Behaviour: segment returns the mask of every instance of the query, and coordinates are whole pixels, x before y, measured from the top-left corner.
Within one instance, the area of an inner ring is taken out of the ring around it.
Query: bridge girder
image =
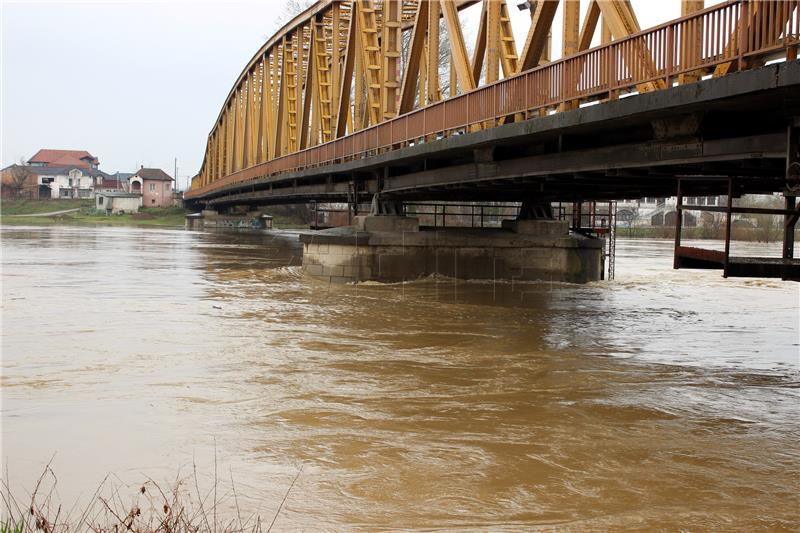
[[[375,152],[432,141],[443,136],[471,132],[578,107],[584,101],[616,99],[621,92],[648,92],[692,82],[707,74],[719,75],[765,62],[769,54],[796,55],[800,22],[800,0],[736,0],[704,10],[703,0],[680,0],[682,18],[643,33],[629,0],[591,0],[581,17],[579,0],[540,0],[528,3],[531,22],[519,54],[511,26],[509,7],[505,0],[320,0],[290,21],[255,54],[233,86],[208,137],[204,160],[187,196],[197,198],[242,179],[255,168],[264,169],[259,175],[271,175],[368,153],[375,146]],[[471,55],[466,45],[464,17],[458,14],[473,6],[481,12]],[[566,56],[554,62],[550,50],[557,10],[562,10],[561,47]],[[443,101],[442,86],[450,71],[448,99]],[[600,48],[590,48],[599,30]]]

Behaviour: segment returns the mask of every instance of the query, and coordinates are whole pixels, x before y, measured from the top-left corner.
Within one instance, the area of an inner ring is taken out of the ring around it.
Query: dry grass
[[[71,532],[119,533],[128,531],[140,533],[258,533],[271,531],[302,469],[297,473],[270,521],[266,523],[257,514],[242,517],[232,474],[224,492],[220,494],[215,462],[214,483],[208,490],[201,490],[195,464],[191,475],[182,478],[179,474],[167,490],[150,478],[140,485],[132,488],[109,474],[100,484],[85,507],[66,510],[55,500],[57,477],[48,463],[30,495],[20,498],[13,495],[6,479],[2,483],[2,518],[0,522],[0,533]],[[229,517],[231,508],[235,509],[235,516]]]

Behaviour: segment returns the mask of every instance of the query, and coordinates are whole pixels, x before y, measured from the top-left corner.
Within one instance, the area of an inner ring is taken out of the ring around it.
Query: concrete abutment
[[[403,216],[357,216],[355,226],[327,230],[299,236],[304,246],[303,267],[307,274],[333,282],[341,283],[366,281],[399,282],[435,275],[464,279],[483,280],[495,279],[529,281],[539,280],[578,283],[594,281],[601,279],[604,245],[603,240],[570,234],[567,221],[545,220],[505,220],[502,228],[420,228],[417,219]]]
[[[272,217],[259,211],[250,211],[239,214],[232,214],[220,213],[214,210],[205,209],[200,212],[190,214],[185,217],[185,228],[191,230],[214,229],[251,229],[255,230],[272,229]]]

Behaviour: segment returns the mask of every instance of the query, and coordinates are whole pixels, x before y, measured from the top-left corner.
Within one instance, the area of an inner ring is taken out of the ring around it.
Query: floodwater
[[[168,483],[197,469],[201,493],[218,481],[221,512],[259,513],[268,523],[286,496],[272,531],[368,530],[405,529],[474,531],[569,530],[800,531],[800,290],[796,283],[722,278],[719,271],[672,271],[669,241],[619,241],[616,280],[582,286],[545,283],[471,283],[432,279],[404,284],[329,285],[301,275],[300,247],[289,235],[206,233],[136,228],[8,227],[2,229],[2,461],[11,485],[30,490],[48,460],[58,477],[57,496],[66,503],[88,498],[108,473],[132,492],[148,477]],[[779,253],[776,246],[737,243],[738,253]]]

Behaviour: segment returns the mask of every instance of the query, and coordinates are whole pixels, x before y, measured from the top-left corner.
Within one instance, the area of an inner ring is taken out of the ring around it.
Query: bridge
[[[765,275],[788,278],[800,277],[800,265],[793,257],[794,228],[798,218],[795,197],[800,176],[800,63],[796,60],[800,38],[800,0],[730,0],[706,8],[702,0],[680,0],[681,17],[642,31],[629,0],[605,0],[577,1],[542,0],[510,6],[502,0],[355,0],[321,0],[294,18],[259,49],[236,80],[209,135],[203,164],[185,198],[191,208],[225,211],[234,207],[306,202],[346,202],[354,206],[373,199],[373,215],[401,215],[403,201],[522,201],[521,218],[550,219],[552,202],[587,202],[649,196],[679,196],[678,210],[722,211],[726,217],[725,252],[682,247],[678,217],[675,267],[722,268],[726,275]],[[784,216],[784,248],[780,260],[738,262],[729,254],[731,214],[747,211],[732,202],[745,193],[785,193],[785,208],[755,211]],[[515,40],[510,9],[527,9],[531,20],[521,50]],[[727,206],[683,205],[683,196],[726,195]],[[474,44],[468,52],[463,14],[467,9],[479,14]],[[552,41],[560,28],[562,58],[551,58]],[[561,28],[552,23],[561,12]]]

